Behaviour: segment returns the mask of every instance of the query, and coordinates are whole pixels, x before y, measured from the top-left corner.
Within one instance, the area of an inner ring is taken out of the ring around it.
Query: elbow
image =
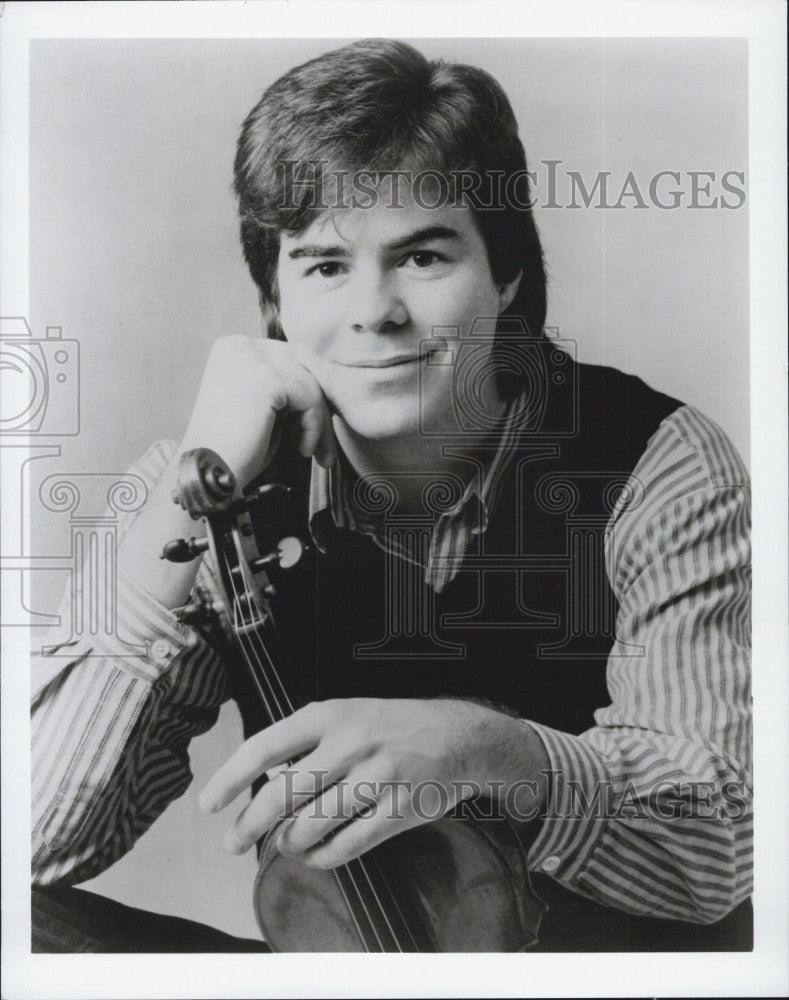
[[[34,836],[32,846],[31,869],[31,883],[34,888],[46,888],[55,886],[59,884],[70,884],[72,880],[68,877],[72,866],[68,863],[68,852],[60,849],[43,836]]]
[[[705,925],[714,925],[725,918],[741,903],[750,896],[750,890],[741,893],[733,883],[723,887],[716,893],[715,897],[702,900],[697,897],[692,900],[692,907],[686,918],[690,922]]]
[[[684,878],[689,908],[688,921],[701,924],[715,924],[726,917],[751,895],[753,878],[753,859],[752,818],[750,811],[738,822],[723,820],[717,827],[714,839],[706,851],[698,853],[696,864],[690,864],[684,874]]]
[[[705,894],[704,898],[697,892],[692,899],[693,909],[688,919],[692,922],[708,925],[717,923],[725,918],[741,904],[749,898],[752,892],[752,866],[750,860],[741,867],[727,873],[723,873],[713,893]]]

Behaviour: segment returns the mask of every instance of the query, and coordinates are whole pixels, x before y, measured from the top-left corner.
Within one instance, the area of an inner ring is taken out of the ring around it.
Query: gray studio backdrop
[[[178,438],[185,426],[211,342],[222,334],[259,332],[256,296],[238,247],[230,171],[239,124],[265,87],[289,68],[341,43],[322,40],[103,40],[36,40],[30,57],[30,324],[37,339],[52,325],[80,343],[80,431],[59,439],[61,456],[31,462],[30,497],[52,473],[120,473],[157,438]],[[743,40],[678,39],[632,40],[432,39],[414,41],[428,56],[480,65],[498,78],[514,104],[531,169],[536,173],[537,216],[550,274],[548,323],[577,344],[580,359],[636,372],[651,384],[702,409],[723,426],[748,461],[747,47]],[[250,898],[254,862],[225,856],[220,839],[230,817],[207,817],[196,807],[195,792],[238,742],[240,731],[235,710],[226,705],[216,730],[192,744],[195,784],[124,860],[92,883],[94,888],[131,904],[200,919],[238,934],[255,934]],[[33,554],[61,557],[69,551],[69,520],[32,500]],[[34,607],[53,612],[66,581],[66,568],[33,574]],[[571,171],[590,189],[602,172],[608,172],[606,202],[596,192],[587,208],[576,182],[574,201]]]

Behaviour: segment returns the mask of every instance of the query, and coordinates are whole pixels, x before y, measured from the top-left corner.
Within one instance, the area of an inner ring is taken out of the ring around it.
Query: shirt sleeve
[[[216,720],[221,703],[227,698],[224,672],[213,648],[119,569],[117,579],[117,627],[112,635],[85,635],[74,641],[34,650],[32,660],[32,871],[34,884],[77,883],[93,878],[127,852],[171,801],[183,793],[192,779],[187,749],[191,738],[208,730]],[[151,486],[161,475],[175,451],[174,443],[157,443],[132,470]],[[131,528],[134,515],[119,524],[120,539]],[[64,597],[61,611],[68,622],[70,587]],[[145,651],[131,656],[129,642]]]
[[[606,904],[637,914],[709,923],[719,920],[750,894],[752,886],[752,790],[749,650],[750,640],[750,512],[748,478],[740,458],[720,428],[687,405],[663,421],[640,460],[608,524],[605,568],[619,604],[615,642],[608,661],[607,680],[611,704],[595,713],[595,726],[578,737],[536,725],[551,762],[553,785],[548,815],[529,853],[530,867],[550,874],[571,889]]]

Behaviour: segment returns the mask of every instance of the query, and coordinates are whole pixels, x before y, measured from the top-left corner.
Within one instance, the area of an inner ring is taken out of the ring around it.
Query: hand
[[[474,789],[484,791],[498,767],[503,785],[524,776],[525,727],[521,721],[472,702],[448,700],[347,699],[313,703],[248,739],[207,784],[200,797],[201,808],[213,812],[223,809],[257,777],[279,768],[242,812],[224,840],[228,851],[243,853],[285,816],[291,817],[281,830],[277,846],[285,853],[303,854],[306,865],[331,869],[360,855],[390,837],[447,813]],[[282,767],[298,757],[298,764]]]
[[[331,418],[327,401],[316,379],[298,359],[292,347],[285,342],[240,336],[229,336],[216,341],[213,346],[190,421],[180,451],[196,448],[211,448],[226,461],[243,487],[267,466],[279,441],[284,414],[293,414],[297,424],[297,448],[303,456],[313,455],[327,468],[335,461],[335,448]]]

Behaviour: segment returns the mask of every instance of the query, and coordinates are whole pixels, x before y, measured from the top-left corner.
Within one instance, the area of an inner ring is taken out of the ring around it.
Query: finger
[[[332,419],[331,411],[325,396],[322,396],[322,406],[324,414],[322,433],[316,451],[316,460],[325,468],[331,468],[335,463],[337,455],[336,448],[336,444]]]
[[[309,754],[295,766],[284,770],[265,785],[239,815],[225,836],[224,845],[229,852],[238,854],[243,853],[279,822],[291,815],[301,805],[312,800],[330,784],[332,779],[331,769],[319,763],[320,754]]]
[[[324,409],[320,404],[303,411],[300,421],[301,431],[299,443],[299,451],[305,458],[314,454],[323,435],[323,425],[325,416]]]
[[[276,846],[281,852],[287,854],[300,854],[315,846],[350,820],[364,812],[371,812],[379,808],[375,782],[364,779],[359,774],[351,773],[348,777],[336,782],[321,795],[298,810],[294,819],[282,827]]]
[[[322,419],[321,409],[324,396],[321,388],[314,376],[303,366],[295,364],[270,367],[266,380],[269,384],[270,401],[273,408],[278,411],[288,410],[302,415],[309,411],[315,411],[318,419]]]
[[[278,369],[278,385],[271,402],[271,409],[274,414],[288,412],[298,415],[298,434],[295,439],[298,452],[306,457],[314,455],[326,468],[334,463],[334,439],[329,408],[319,384],[306,369],[291,369]]]
[[[377,804],[377,808],[359,816],[328,839],[304,855],[304,863],[310,867],[325,869],[335,868],[360,856],[391,837],[419,825],[422,821],[409,809],[403,807],[396,792],[382,795]]]
[[[203,789],[199,797],[200,808],[208,812],[218,812],[233,800],[258,777],[268,770],[298,757],[315,747],[323,734],[324,716],[319,703],[314,703],[299,710],[287,718],[268,727],[246,741],[213,776]]]

